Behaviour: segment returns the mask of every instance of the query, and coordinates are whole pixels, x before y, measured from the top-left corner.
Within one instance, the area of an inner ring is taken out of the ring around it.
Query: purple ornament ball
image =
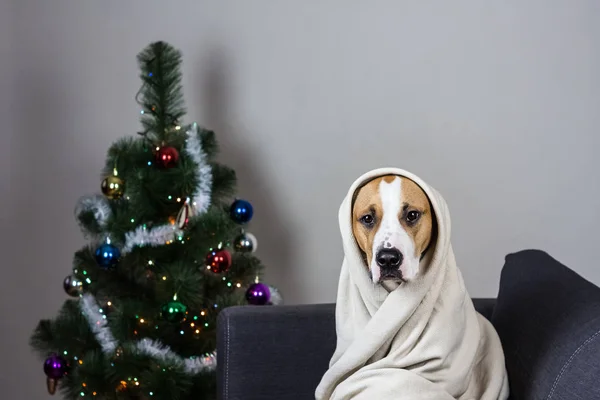
[[[269,303],[271,295],[270,290],[268,286],[262,283],[255,283],[250,286],[246,292],[246,299],[250,305],[264,305]]]
[[[53,354],[45,360],[44,365],[44,371],[48,378],[57,380],[62,378],[67,372],[68,367],[67,362],[64,358],[56,354]]]

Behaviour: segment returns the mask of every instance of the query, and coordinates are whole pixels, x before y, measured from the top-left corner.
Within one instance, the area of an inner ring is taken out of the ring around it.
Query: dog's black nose
[[[397,267],[402,263],[403,257],[401,253],[398,249],[394,248],[384,249],[379,250],[376,256],[376,261],[378,265],[382,268],[393,268]]]

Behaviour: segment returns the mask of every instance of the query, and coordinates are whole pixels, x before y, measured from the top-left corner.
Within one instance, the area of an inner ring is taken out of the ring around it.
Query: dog
[[[394,175],[385,175],[368,182],[356,192],[352,210],[352,230],[357,243],[362,253],[373,283],[380,284],[387,282],[401,284],[409,282],[419,274],[419,262],[434,241],[436,233],[435,219],[429,199],[423,190],[413,181],[405,177]]]
[[[337,344],[328,369],[314,393],[317,400],[347,400],[356,398],[389,399],[463,399],[504,400],[508,398],[509,389],[502,344],[491,323],[476,311],[466,289],[450,243],[450,212],[442,195],[414,174],[397,168],[379,168],[363,174],[351,186],[340,207],[338,215],[344,250],[336,304],[336,326]]]

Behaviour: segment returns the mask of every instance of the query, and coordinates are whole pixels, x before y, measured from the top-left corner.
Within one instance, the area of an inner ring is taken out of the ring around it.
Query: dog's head
[[[418,276],[420,259],[433,239],[435,226],[433,213],[428,197],[416,183],[405,177],[393,175],[387,175],[369,181],[356,192],[352,211],[354,236],[362,252],[374,283],[381,283],[385,281],[406,282]]]

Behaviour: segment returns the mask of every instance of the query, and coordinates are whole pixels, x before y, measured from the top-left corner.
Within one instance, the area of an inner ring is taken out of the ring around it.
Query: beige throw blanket
[[[450,241],[450,218],[446,203],[439,193],[413,174],[400,169],[387,168],[369,171],[354,182],[340,208],[339,219],[345,255],[339,282],[336,311],[337,347],[326,372],[316,390],[316,400],[453,400],[505,400],[508,396],[508,384],[503,351],[498,336],[491,324],[475,310],[456,264]],[[417,183],[429,197],[436,217],[438,228],[437,240],[420,263],[420,271],[415,280],[398,286],[385,288],[372,282],[352,232],[352,201],[355,191],[371,179],[386,174],[393,174],[408,177]]]

